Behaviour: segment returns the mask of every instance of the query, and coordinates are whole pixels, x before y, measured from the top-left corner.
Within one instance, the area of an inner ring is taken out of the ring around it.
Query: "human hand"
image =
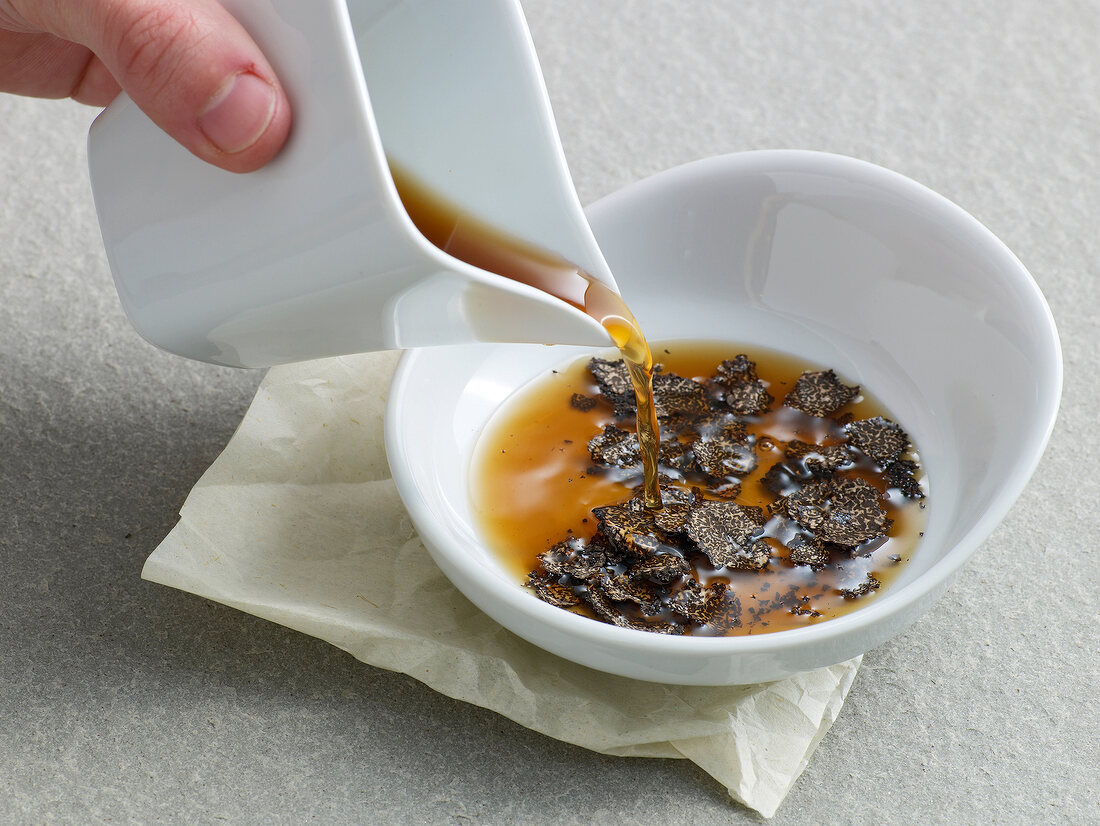
[[[200,158],[232,172],[247,172],[261,167],[279,151],[289,133],[291,117],[289,104],[273,70],[244,28],[215,0],[0,0],[0,91],[47,98],[71,97],[83,103],[104,107],[123,89],[159,127]]]

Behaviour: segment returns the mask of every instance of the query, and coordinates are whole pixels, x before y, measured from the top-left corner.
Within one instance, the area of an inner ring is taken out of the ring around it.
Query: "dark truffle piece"
[[[790,608],[790,613],[801,616],[807,616],[815,618],[822,617],[822,613],[812,608],[801,605],[795,605]]]
[[[653,380],[654,406],[658,417],[663,418],[675,415],[701,415],[709,412],[709,406],[705,387],[697,382],[672,373],[654,373]]]
[[[724,388],[723,401],[734,413],[745,416],[762,414],[770,408],[775,399],[767,391],[763,382],[758,379],[755,369],[755,364],[743,353],[733,359],[724,361],[717,367],[716,381]]]
[[[803,442],[799,440],[792,440],[787,443],[783,459],[770,467],[761,479],[761,485],[782,498],[796,491],[807,481],[831,477],[838,471],[854,463],[854,457],[848,446],[841,444],[824,446]]]
[[[566,573],[563,567],[570,562],[578,551],[584,547],[584,541],[575,537],[571,537],[557,543],[549,549],[539,554],[537,558],[541,567],[547,572],[560,576]]]
[[[858,598],[880,588],[881,584],[877,578],[872,574],[868,572],[865,579],[856,586],[852,588],[839,589],[846,599]]]
[[[623,574],[604,571],[598,581],[598,586],[609,599],[617,601],[630,601],[638,605],[643,614],[650,616],[658,614],[661,610],[659,605],[661,596],[655,589],[655,585],[640,578],[635,579]],[[593,587],[590,582],[589,588]]]
[[[671,479],[663,474],[658,476],[662,505],[666,507],[674,505],[691,505],[697,500],[694,490],[681,487],[672,483]],[[645,508],[643,487],[638,486],[627,503],[633,509],[641,511]]]
[[[594,357],[589,363],[588,367],[596,381],[601,393],[614,406],[614,414],[618,417],[634,415],[636,410],[636,401],[627,366],[622,360],[610,361]]]
[[[862,479],[836,478],[810,482],[781,500],[782,510],[804,528],[822,540],[847,547],[852,547],[870,539],[884,535],[891,524],[880,504],[881,495],[877,489]]]
[[[653,518],[656,525],[663,531],[670,534],[682,534],[686,532],[686,521],[690,512],[690,505],[678,503],[666,504],[661,510],[653,513]]]
[[[741,483],[734,481],[712,481],[707,489],[708,496],[715,500],[734,500],[741,494]]]
[[[815,571],[825,566],[829,560],[829,555],[823,542],[815,537],[808,537],[802,534],[798,534],[786,544],[790,552],[789,558],[791,563],[797,565],[808,565]]]
[[[604,431],[590,440],[588,444],[589,455],[596,465],[607,467],[629,468],[642,465],[640,441],[635,433],[612,425],[605,425]],[[688,469],[693,464],[693,457],[688,454],[688,447],[675,439],[668,439],[658,444],[658,462],[666,467],[681,471]]]
[[[627,570],[626,575],[631,578],[641,578],[662,584],[668,584],[685,575],[691,573],[691,566],[682,556],[672,553],[659,553],[643,559],[634,564]]]
[[[708,413],[695,417],[690,423],[691,430],[695,431],[699,438],[708,439],[723,434],[728,438],[746,443],[751,441],[746,424],[728,411],[709,411]],[[687,435],[681,431],[681,435]]]
[[[727,589],[727,584],[722,582],[714,582],[705,587],[701,586],[695,579],[684,581],[683,587],[666,600],[667,607],[678,615],[698,624],[704,624],[713,613],[713,604]]]
[[[723,360],[716,369],[716,378],[724,384],[733,383],[738,383],[757,380],[756,365],[746,354],[738,354],[732,359]]]
[[[562,608],[574,607],[582,604],[583,600],[573,588],[561,584],[558,578],[552,575],[540,575],[533,572],[529,576],[527,582],[528,587],[532,588],[540,599],[552,605]]]
[[[781,461],[770,467],[761,479],[761,483],[765,488],[778,496],[785,496],[799,488],[801,482],[795,474]],[[773,503],[769,510],[775,511],[777,506]]]
[[[774,506],[776,510],[785,514],[809,531],[816,533],[822,528],[828,514],[829,498],[831,487],[830,480],[821,480],[809,483],[795,491],[777,500]]]
[[[597,518],[600,530],[610,542],[612,546],[624,553],[637,556],[646,556],[657,551],[663,543],[658,537],[656,525],[647,511],[635,509],[629,502],[622,505],[614,505],[595,508],[591,511]]]
[[[709,606],[711,611],[705,625],[718,634],[724,634],[736,627],[741,627],[741,605],[737,594],[728,587],[714,605]]]
[[[658,417],[701,415],[710,411],[705,386],[690,379],[673,374],[655,372],[653,376],[653,395],[655,412]],[[636,411],[636,400],[628,369],[624,361],[620,360],[612,362],[594,357],[589,363],[589,369],[596,380],[601,393],[613,404],[615,416],[620,417],[634,415]]]
[[[845,431],[853,445],[864,453],[880,466],[884,466],[898,459],[910,446],[909,437],[899,425],[883,417],[878,417],[852,422],[845,427]]]
[[[581,539],[570,537],[538,555],[539,563],[545,572],[557,576],[569,575],[579,580],[586,580],[598,574],[608,563],[607,555],[598,542],[587,544]]]
[[[598,585],[591,585],[587,591],[587,601],[596,614],[604,620],[617,626],[650,632],[675,635],[683,634],[685,629],[682,625],[666,622],[648,622],[631,619],[615,608],[607,594]]]
[[[775,400],[764,386],[763,382],[757,380],[752,382],[744,382],[730,385],[723,395],[724,402],[734,413],[745,416],[754,415],[759,415],[768,411]]]
[[[694,504],[697,498],[694,491],[684,488],[672,485],[662,484],[660,487],[661,496],[663,505],[667,506],[672,505],[690,505]]]
[[[751,541],[760,535],[767,520],[762,510],[757,507],[745,506],[729,501],[715,501],[707,500],[692,508],[686,523],[686,532],[713,564],[719,567],[748,568],[758,569],[767,564],[767,556],[763,557],[762,565],[760,549],[751,546]]]
[[[673,438],[659,442],[658,448],[658,458],[659,464],[682,472],[691,466],[693,458],[688,451],[688,446]]]
[[[786,397],[785,404],[810,415],[823,417],[838,410],[855,398],[860,390],[858,385],[852,386],[844,385],[832,370],[813,372],[807,371],[802,374]]]
[[[591,410],[597,405],[597,399],[579,393],[575,393],[571,395],[570,406],[582,412],[586,412]]]
[[[924,497],[924,493],[914,475],[918,469],[917,463],[910,460],[900,459],[887,465],[884,469],[884,475],[890,487],[898,489],[906,498],[919,499]]]
[[[761,570],[768,565],[772,554],[772,549],[767,541],[761,539],[752,543],[743,557],[743,563],[740,567],[755,570]]]
[[[660,487],[662,502],[662,509],[655,511],[649,511],[648,515],[659,529],[667,534],[683,534],[685,530],[684,525],[691,504],[695,503],[695,495],[691,490],[668,484],[667,477],[660,477],[663,481]],[[635,490],[627,505],[633,509],[640,511],[645,510],[644,499],[644,487],[640,485]]]
[[[641,463],[640,443],[636,434],[612,425],[606,425],[602,433],[592,438],[588,444],[589,454],[595,464],[607,467],[630,467]]]
[[[735,593],[724,582],[714,582],[704,587],[695,580],[685,580],[682,588],[666,600],[666,606],[676,614],[695,624],[709,626],[719,633],[741,625],[740,613],[741,609],[740,602]]]
[[[787,457],[802,463],[811,476],[819,477],[829,475],[833,472],[853,464],[853,454],[847,445],[839,444],[824,446],[803,442],[799,440],[792,440],[787,445]]]
[[[758,463],[753,447],[745,438],[743,426],[735,426],[724,430],[713,438],[695,441],[691,446],[695,457],[695,465],[710,478],[720,478],[732,475],[743,476],[752,472]]]

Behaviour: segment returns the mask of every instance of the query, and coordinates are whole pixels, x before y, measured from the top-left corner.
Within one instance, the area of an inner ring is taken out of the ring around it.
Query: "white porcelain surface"
[[[243,176],[205,165],[158,130],[125,95],[99,116],[89,135],[89,170],[104,243],[120,297],[130,319],[144,338],[165,349],[195,359],[236,366],[260,366],[370,350],[475,341],[524,341],[604,344],[608,336],[590,317],[527,286],[475,269],[440,252],[417,233],[402,207],[388,170],[387,154],[437,191],[509,233],[556,251],[609,283],[609,272],[591,235],[568,174],[539,68],[518,0],[482,0],[475,4],[438,0],[225,0],[270,58],[291,99],[295,125],[287,145],[272,164]]]
[[[471,452],[486,421],[511,394],[552,367],[585,355],[585,348],[479,344],[407,352],[392,385],[387,418],[387,446],[392,473],[415,524],[434,559],[468,598],[508,629],[553,653],[604,671],[649,680],[688,684],[734,684],[769,680],[850,658],[892,637],[927,610],[1019,496],[1041,455],[1054,422],[1061,388],[1061,355],[1052,317],[1034,281],[1008,249],[966,212],[910,179],[860,161],[821,153],[781,151],[737,154],[704,160],[659,174],[603,199],[588,210],[589,220],[627,300],[652,340],[715,338],[775,348],[833,368],[872,391],[902,422],[920,449],[931,493],[925,536],[903,574],[864,609],[805,629],[749,637],[715,638],[665,637],[599,623],[544,604],[506,573],[474,531],[467,487]]]

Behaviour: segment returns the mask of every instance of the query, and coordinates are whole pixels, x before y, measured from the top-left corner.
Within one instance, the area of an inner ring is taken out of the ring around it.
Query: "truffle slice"
[[[853,454],[847,445],[841,444],[824,446],[803,442],[799,440],[791,440],[787,446],[787,457],[802,463],[811,476],[819,477],[828,475],[853,463]]]
[[[686,521],[690,513],[690,505],[678,503],[667,504],[666,503],[661,510],[653,514],[654,523],[663,531],[670,534],[682,534],[686,532]]]
[[[832,370],[813,372],[807,371],[801,375],[785,399],[787,405],[810,415],[823,417],[838,410],[855,398],[860,390],[858,385],[852,386],[844,385]]]
[[[798,533],[787,545],[790,552],[789,558],[791,563],[797,565],[808,565],[815,571],[825,566],[829,560],[829,555],[823,542],[815,537],[808,537]]]
[[[924,493],[914,475],[919,466],[911,460],[900,459],[887,465],[884,469],[884,475],[890,487],[896,488],[907,498],[915,499],[924,498]]]
[[[627,572],[627,576],[634,578],[643,578],[661,584],[668,584],[683,576],[691,573],[691,566],[682,556],[672,553],[659,553],[641,560],[630,567]]]
[[[688,489],[672,485],[661,485],[660,490],[661,492],[662,502],[665,506],[681,504],[684,505],[690,505],[694,504],[696,500],[696,496],[693,490]]]
[[[527,585],[534,590],[537,596],[542,600],[557,607],[564,608],[574,607],[583,604],[583,600],[573,588],[561,584],[556,576],[545,574],[541,575],[533,572],[528,577]]]
[[[606,425],[602,433],[592,438],[588,444],[589,454],[595,464],[605,467],[629,468],[642,465],[640,441],[635,433],[612,425]],[[687,447],[674,438],[658,443],[658,463],[681,472],[691,466],[692,457],[687,454]]]
[[[868,571],[864,580],[854,587],[850,588],[840,589],[840,591],[846,599],[858,598],[880,588],[881,584],[877,578]]]
[[[674,484],[668,476],[659,475],[658,479],[662,505],[666,507],[674,505],[692,505],[696,500],[694,489],[687,489]],[[627,503],[633,509],[641,511],[645,508],[644,501],[644,487],[638,486]]]
[[[582,412],[586,412],[591,410],[597,405],[597,399],[589,396],[578,393],[573,393],[570,400],[570,406]]]
[[[684,627],[678,624],[666,622],[648,622],[631,619],[615,608],[607,594],[598,586],[592,584],[587,591],[587,601],[596,614],[604,620],[617,626],[650,632],[675,635],[684,633]]]
[[[770,408],[775,399],[765,389],[763,382],[757,380],[752,382],[744,382],[729,386],[723,395],[724,402],[734,413],[744,416],[757,415],[767,412]]]
[[[690,467],[692,463],[692,458],[688,453],[687,446],[673,438],[659,442],[658,451],[659,464],[682,472]]]
[[[624,553],[636,556],[647,556],[657,551],[663,543],[657,536],[657,527],[647,511],[635,509],[629,502],[622,505],[614,505],[595,508],[591,511],[598,520],[599,528],[609,540],[612,546]]]
[[[755,369],[755,364],[743,353],[733,359],[724,361],[717,368],[716,381],[724,387],[723,401],[735,414],[747,416],[760,414],[767,411],[775,400],[767,391],[763,382],[758,379]]]
[[[648,512],[649,516],[660,530],[668,534],[683,534],[685,530],[685,522],[691,506],[695,501],[695,494],[690,490],[667,484],[661,484],[660,489],[662,501],[662,510]],[[638,486],[629,502],[629,506],[637,510],[644,510],[644,486]]]
[[[643,614],[650,616],[660,613],[660,602],[661,596],[655,589],[654,585],[641,579],[634,579],[626,575],[604,571],[598,581],[598,586],[609,599],[617,601],[630,601],[638,605]],[[589,588],[594,587],[590,582]]]
[[[753,447],[745,438],[743,427],[735,426],[726,429],[711,439],[695,441],[692,446],[696,464],[703,473],[712,478],[720,478],[731,475],[743,476],[752,472],[758,463]]]
[[[711,481],[710,485],[706,488],[707,495],[717,501],[734,500],[741,494],[741,485],[739,482],[731,481],[724,482],[719,480],[717,481]]]
[[[612,425],[606,425],[602,434],[593,437],[588,444],[589,455],[596,464],[607,467],[629,467],[641,463],[640,443],[636,434]]]
[[[579,580],[585,580],[595,576],[609,563],[603,548],[596,542],[587,544],[581,539],[570,537],[538,555],[539,562],[543,570],[549,574],[557,576],[569,575]]]
[[[631,554],[625,554],[613,546],[608,538],[604,533],[597,529],[586,546],[584,555],[594,563],[601,555],[603,559],[602,567],[610,567],[624,562]]]
[[[804,528],[814,533],[819,539],[847,547],[852,547],[870,539],[884,535],[891,524],[879,503],[881,495],[877,489],[862,479],[835,478],[810,482],[781,500],[782,510]]]
[[[755,363],[745,354],[738,354],[732,359],[728,359],[721,362],[716,369],[716,378],[724,384],[754,381],[758,379]]]
[[[765,566],[769,555],[764,555],[762,565],[760,549],[751,546],[751,541],[762,533],[767,518],[759,507],[745,506],[729,501],[707,501],[700,503],[692,508],[686,523],[686,532],[715,566],[724,567],[760,569]]]
[[[703,587],[695,579],[684,581],[683,587],[666,600],[667,607],[680,616],[695,623],[704,624],[713,613],[713,604],[726,590],[728,586],[723,582],[715,582]]]
[[[768,565],[772,554],[772,549],[767,541],[760,539],[751,544],[742,558],[743,562],[742,567],[754,570],[760,570]]]
[[[675,415],[703,415],[710,411],[705,386],[690,379],[669,373],[655,373],[653,377],[654,407],[658,418],[664,418]]]
[[[707,606],[709,610],[705,625],[718,634],[724,634],[733,628],[742,626],[740,599],[731,588],[727,588],[718,599],[714,601]]]
[[[663,418],[674,415],[702,415],[709,411],[706,390],[701,384],[675,374],[655,372],[653,378],[654,405],[657,416]],[[620,417],[636,414],[636,400],[628,369],[623,360],[611,361],[595,358],[589,362],[589,369],[596,380],[601,393],[613,404],[615,416]]]
[[[880,416],[869,419],[852,422],[844,428],[852,445],[859,449],[880,466],[884,466],[898,459],[910,446],[909,437],[899,425]]]
[[[778,496],[783,497],[800,488],[801,482],[795,473],[782,462],[776,462],[761,478],[761,483],[765,488]],[[775,502],[768,508],[773,511],[781,510]]]
[[[622,360],[610,361],[594,357],[589,363],[588,367],[596,381],[601,393],[614,406],[614,414],[618,417],[633,415],[636,410],[636,400],[626,364]]]
[[[730,439],[747,443],[751,441],[746,424],[741,420],[735,417],[731,412],[718,410],[720,411],[710,411],[693,419],[690,424],[690,428],[702,439],[708,439],[724,434]],[[679,432],[679,436],[687,436],[686,427]]]
[[[741,609],[740,602],[735,593],[723,582],[714,582],[704,587],[694,580],[686,580],[682,588],[666,601],[666,606],[676,614],[695,624],[709,626],[720,633],[741,625]]]

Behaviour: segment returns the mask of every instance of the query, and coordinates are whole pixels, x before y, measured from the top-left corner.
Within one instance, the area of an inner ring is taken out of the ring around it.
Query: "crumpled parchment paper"
[[[609,755],[689,758],[727,787],[732,797],[766,816],[773,815],[837,715],[858,668],[859,659],[771,683],[728,688],[661,685],[607,675],[551,655],[506,631],[468,602],[440,572],[417,537],[389,474],[383,443],[383,413],[397,353],[378,353],[271,368],[236,434],[186,498],[179,523],[147,560],[142,577],[212,599],[330,642],[371,665],[407,674],[449,696],[485,707],[549,736]]]

